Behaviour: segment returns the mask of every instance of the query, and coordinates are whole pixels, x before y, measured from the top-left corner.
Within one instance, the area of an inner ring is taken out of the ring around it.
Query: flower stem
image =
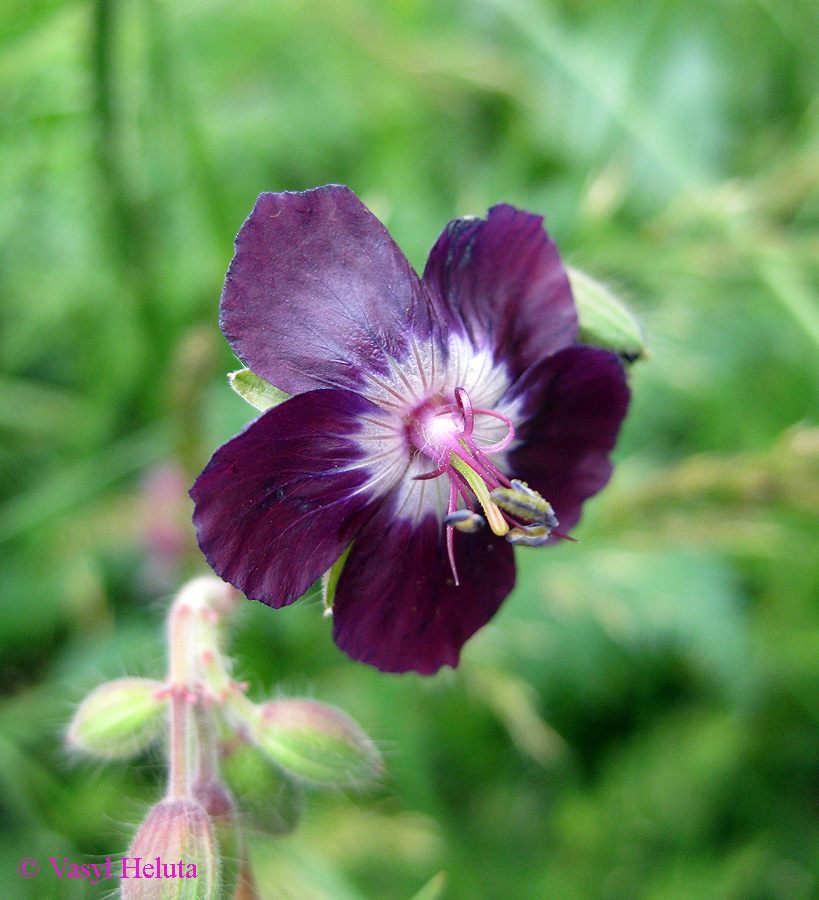
[[[174,690],[171,695],[170,714],[169,769],[167,799],[180,799],[187,798],[190,794],[190,776],[188,763],[189,755],[190,722],[190,706],[185,692]]]
[[[215,725],[212,711],[209,705],[200,702],[195,709],[195,716],[197,749],[196,780],[203,785],[219,781],[218,758]]]
[[[168,799],[180,799],[190,796],[190,767],[192,731],[191,726],[191,703],[196,701],[197,696],[190,688],[187,648],[187,633],[191,617],[191,608],[181,598],[177,598],[171,608],[168,619],[170,703],[169,754]]]

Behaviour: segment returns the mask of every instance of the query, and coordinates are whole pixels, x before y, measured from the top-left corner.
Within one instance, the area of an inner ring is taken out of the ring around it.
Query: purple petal
[[[455,556],[461,586],[455,587],[438,518],[430,512],[417,524],[412,519],[394,517],[394,503],[388,503],[366,524],[354,542],[338,583],[334,606],[334,637],[339,647],[353,658],[390,672],[416,671],[422,674],[433,674],[443,665],[456,666],[464,642],[493,616],[514,585],[515,571],[511,545],[486,529],[476,534],[455,533]]]
[[[210,565],[222,578],[245,592],[249,597],[278,608],[294,601],[335,561],[379,502],[364,486],[371,474],[356,436],[367,426],[359,416],[381,415],[380,410],[361,396],[345,390],[321,390],[298,395],[265,413],[217,451],[190,491],[196,506],[193,518],[201,547]]]
[[[607,483],[613,468],[607,456],[614,447],[619,428],[627,410],[630,395],[623,367],[613,353],[585,346],[574,346],[561,351],[528,373],[514,389],[523,402],[522,415],[529,420],[516,433],[523,443],[510,452],[508,462],[511,471],[540,493],[554,508],[561,532],[567,532],[579,521],[583,501],[597,492]]]
[[[423,276],[423,282],[448,311],[454,329],[467,334],[476,348],[490,347],[496,359],[506,363],[513,378],[554,352],[574,343],[577,331],[577,318],[568,278],[555,244],[542,228],[542,217],[503,204],[490,209],[486,220],[463,218],[450,222],[432,249]]]
[[[235,255],[228,272],[221,300],[221,328],[236,354],[259,376],[288,393],[327,387],[361,388],[368,373],[387,375],[391,371],[388,357],[400,361],[409,353],[408,330],[423,339],[431,334],[431,302],[412,268],[385,228],[349,189],[338,184],[298,193],[263,193],[237,235]]]

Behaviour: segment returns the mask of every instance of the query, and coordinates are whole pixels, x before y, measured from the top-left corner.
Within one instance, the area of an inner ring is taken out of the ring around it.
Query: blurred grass
[[[634,398],[611,487],[589,506],[577,543],[521,555],[520,585],[495,622],[470,644],[457,674],[389,679],[348,662],[331,645],[327,624],[311,601],[276,615],[248,604],[237,626],[236,647],[246,674],[262,690],[307,690],[358,717],[386,751],[391,781],[372,798],[311,797],[303,829],[288,838],[253,838],[270,897],[406,899],[445,869],[444,898],[808,900],[819,892],[819,437],[819,92],[819,14],[808,0],[608,0],[282,1],[7,0],[0,15],[0,823],[0,886],[4,897],[102,897],[99,886],[20,878],[14,869],[22,856],[103,856],[122,852],[143,807],[159,791],[159,759],[101,770],[66,759],[60,736],[75,701],[106,676],[158,674],[162,605],[182,577],[202,569],[188,520],[187,485],[215,447],[245,423],[249,413],[224,382],[234,361],[217,328],[217,301],[235,233],[260,190],[301,189],[332,181],[347,183],[382,217],[417,268],[446,220],[505,200],[542,213],[569,261],[614,285],[644,321],[652,354],[633,374]]]

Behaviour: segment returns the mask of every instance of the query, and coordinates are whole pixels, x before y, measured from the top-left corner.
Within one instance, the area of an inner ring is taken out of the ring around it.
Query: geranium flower
[[[294,602],[346,552],[333,604],[334,639],[348,655],[385,671],[433,673],[443,665],[456,666],[463,643],[493,616],[515,583],[513,543],[541,545],[563,537],[578,522],[583,501],[603,487],[611,474],[609,456],[630,397],[623,369],[615,354],[576,343],[577,317],[566,272],[539,216],[504,205],[493,206],[485,220],[462,218],[450,222],[436,242],[420,279],[384,227],[347,187],[332,185],[300,193],[262,194],[240,232],[222,296],[220,325],[233,350],[257,376],[294,396],[266,412],[216,452],[191,490],[200,545],[213,570],[248,596],[278,608]]]

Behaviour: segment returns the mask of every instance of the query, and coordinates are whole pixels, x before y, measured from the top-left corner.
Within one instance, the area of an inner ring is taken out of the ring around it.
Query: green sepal
[[[263,412],[278,405],[286,400],[290,399],[290,395],[280,390],[253,373],[249,368],[244,368],[228,374],[229,383],[233,390],[246,401],[257,409]]]
[[[343,552],[333,565],[322,576],[322,594],[325,610],[325,615],[331,615],[333,606],[336,588],[344,565],[351,549],[352,542]]]
[[[129,758],[143,751],[158,736],[168,701],[163,695],[164,686],[161,682],[139,678],[123,678],[99,686],[82,701],[73,718],[67,736],[70,745],[88,754],[106,759]]]
[[[646,356],[646,349],[642,330],[637,320],[609,288],[576,269],[568,266],[567,271],[578,315],[579,324],[578,339],[581,343],[617,352],[626,362],[634,362]]]

